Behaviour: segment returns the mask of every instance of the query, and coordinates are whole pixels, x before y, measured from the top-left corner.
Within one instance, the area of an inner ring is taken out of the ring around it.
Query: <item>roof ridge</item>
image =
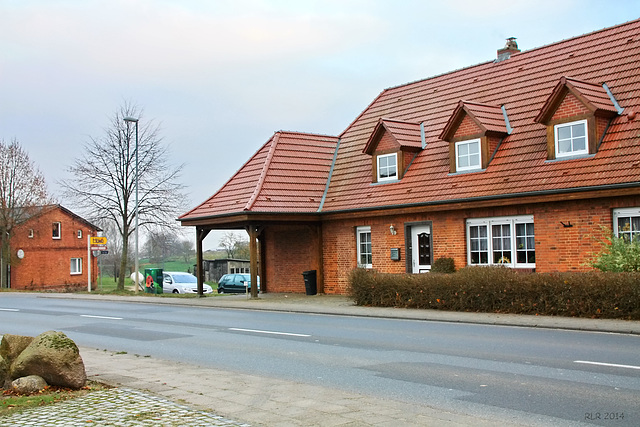
[[[268,153],[266,158],[259,178],[255,188],[251,196],[245,205],[243,211],[248,211],[252,208],[255,203],[264,183],[266,176],[271,164],[275,150],[281,134],[281,132],[276,132],[272,141],[271,146]]]
[[[397,89],[408,86],[453,74],[487,64],[494,63],[494,59],[447,71],[427,77],[388,87],[382,90],[381,94],[391,90]],[[640,22],[640,18],[633,20],[608,27],[601,28],[601,29],[570,37],[544,45],[539,46],[517,53],[518,57],[532,52],[576,39],[587,37],[600,32],[613,30],[613,29],[634,23]],[[497,64],[509,63],[507,61],[503,61]]]
[[[302,135],[315,136],[319,136],[333,138],[337,139],[339,137],[338,136],[326,134],[316,133],[310,132],[296,131],[284,130],[280,130],[275,132],[277,134],[289,134]]]

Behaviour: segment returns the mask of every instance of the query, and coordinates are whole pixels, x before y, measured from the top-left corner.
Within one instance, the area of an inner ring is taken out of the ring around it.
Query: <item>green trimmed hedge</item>
[[[452,274],[386,274],[364,269],[354,269],[349,277],[351,295],[357,305],[476,312],[504,313],[576,317],[640,320],[640,273],[585,272],[581,273],[525,273],[503,267],[466,267]]]

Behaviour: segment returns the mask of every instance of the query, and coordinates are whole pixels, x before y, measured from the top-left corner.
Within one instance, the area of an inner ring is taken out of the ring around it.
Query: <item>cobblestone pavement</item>
[[[248,427],[250,424],[238,423],[210,413],[190,408],[165,399],[135,390],[124,388],[115,388],[93,392],[78,398],[72,399],[53,405],[30,409],[20,413],[0,418],[0,426],[121,426],[203,426]]]

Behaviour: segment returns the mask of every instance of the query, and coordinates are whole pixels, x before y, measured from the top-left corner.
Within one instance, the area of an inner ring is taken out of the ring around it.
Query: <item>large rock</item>
[[[9,369],[12,362],[33,340],[33,337],[8,334],[4,334],[0,343],[0,387],[6,387],[7,383],[11,383],[11,379],[9,376]]]
[[[15,359],[34,339],[33,337],[8,334],[4,334],[0,343],[0,356],[7,360],[11,361]]]
[[[47,384],[45,380],[41,377],[36,375],[29,375],[31,376],[22,377],[15,380],[11,383],[11,387],[13,391],[21,394],[28,394],[35,393],[46,388]]]
[[[86,374],[84,364],[75,343],[62,332],[48,331],[34,338],[32,342],[18,355],[11,365],[9,375],[13,379],[31,375],[37,375],[43,378],[48,384],[63,387],[78,389],[86,385]]]

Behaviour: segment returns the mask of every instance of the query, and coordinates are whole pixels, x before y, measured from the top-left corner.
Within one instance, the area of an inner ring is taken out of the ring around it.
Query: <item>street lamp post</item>
[[[135,149],[135,268],[135,293],[138,293],[139,281],[139,241],[138,228],[139,223],[138,218],[139,209],[138,192],[139,185],[138,176],[138,144],[139,140],[138,125],[139,119],[131,117],[124,117],[124,121],[129,123],[130,122],[135,123],[136,136]]]

